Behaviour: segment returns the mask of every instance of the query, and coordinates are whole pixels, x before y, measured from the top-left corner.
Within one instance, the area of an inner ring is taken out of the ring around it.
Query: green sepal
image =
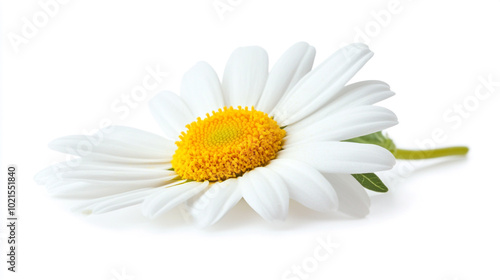
[[[388,150],[393,154],[395,154],[397,149],[392,139],[391,139],[386,135],[384,135],[381,131],[363,136],[358,137],[346,140],[343,141],[348,142],[350,142],[368,144],[374,144],[382,147]]]
[[[394,155],[397,149],[392,139],[385,135],[380,131],[374,133],[346,140],[343,141],[347,142],[351,142],[365,144],[372,144],[380,146],[390,151]],[[387,186],[383,183],[377,175],[373,173],[365,173],[361,174],[351,174],[364,188],[377,192],[387,192],[388,190]]]
[[[377,175],[373,173],[364,173],[362,174],[352,174],[352,175],[364,188],[377,192],[387,192],[388,190],[387,186],[383,183]]]

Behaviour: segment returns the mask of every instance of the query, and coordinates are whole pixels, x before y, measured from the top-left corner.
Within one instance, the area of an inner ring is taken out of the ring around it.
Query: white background
[[[51,7],[52,15],[44,22],[43,1],[2,1],[1,113],[2,117],[2,183],[9,163],[18,166],[18,273],[5,271],[5,251],[1,253],[3,279],[342,279],[437,279],[442,280],[499,279],[500,247],[498,161],[499,157],[500,86],[497,81],[487,90],[480,79],[500,81],[499,2],[495,1],[409,1],[266,1],[262,0],[146,1],[69,1]],[[466,144],[472,148],[467,158],[413,164],[401,163],[393,171],[383,175],[391,190],[388,194],[373,195],[370,215],[362,220],[336,215],[317,214],[293,203],[287,221],[282,224],[268,224],[242,202],[215,226],[201,231],[188,223],[175,210],[155,222],[142,218],[137,207],[101,216],[80,216],[69,210],[76,203],[48,196],[43,186],[36,185],[32,177],[43,168],[66,157],[46,148],[51,139],[72,134],[92,133],[105,121],[162,134],[148,110],[147,101],[158,91],[166,89],[178,92],[182,74],[200,59],[209,62],[220,75],[232,50],[239,46],[259,45],[268,50],[271,66],[288,46],[298,41],[306,41],[317,48],[316,62],[321,61],[345,43],[364,40],[376,54],[353,80],[376,79],[388,82],[397,95],[382,104],[398,114],[400,125],[387,131],[402,148],[417,148]],[[144,99],[118,112],[112,106],[125,106],[121,98],[130,98],[133,88],[140,85],[149,67],[170,73]],[[314,253],[321,244],[320,240],[333,240],[339,245],[321,261],[314,260]],[[294,265],[309,271],[302,275],[286,274]],[[230,9],[217,12],[213,3],[229,5]],[[39,25],[25,36],[27,21]],[[5,249],[6,228],[3,221],[1,245]],[[5,192],[2,188],[2,217],[5,217]]]

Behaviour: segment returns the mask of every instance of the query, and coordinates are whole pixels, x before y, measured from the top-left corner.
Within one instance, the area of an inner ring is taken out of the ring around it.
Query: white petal
[[[92,200],[88,202],[83,204],[73,210],[81,212],[85,214],[100,214],[121,209],[132,206],[137,205],[143,202],[146,197],[156,190],[153,188],[145,188],[132,191],[104,197]]]
[[[284,181],[273,171],[264,167],[258,167],[238,178],[238,186],[240,187],[242,195],[246,202],[261,216],[268,221],[283,220],[285,219],[288,212],[289,200],[289,195]]]
[[[112,141],[125,142],[138,147],[139,148],[149,148],[155,150],[156,152],[160,152],[164,150],[166,145],[175,146],[174,143],[159,135],[142,130],[130,127],[122,126],[111,126],[101,130],[104,136],[102,141]],[[100,137],[97,132],[97,134],[93,135],[98,141]]]
[[[266,52],[263,48],[252,46],[254,47],[243,47],[235,50],[227,62],[222,82],[222,87],[225,104],[228,107],[232,106],[235,108],[238,106],[247,107],[255,106],[261,95],[267,80],[268,72],[268,57]]]
[[[333,101],[332,104],[333,109],[345,108],[349,107],[365,105],[372,105],[388,98],[395,95],[390,89],[390,86],[386,83],[382,81],[372,80],[363,81],[354,83],[346,86],[338,95]]]
[[[178,176],[175,172],[166,170],[156,169],[137,168],[111,167],[104,168],[103,166],[96,167],[88,165],[70,167],[54,170],[51,177],[47,173],[44,183],[49,193],[59,196],[74,197],[93,197],[105,195],[114,194],[147,187],[151,188],[165,185]]]
[[[320,172],[305,163],[296,160],[284,159],[274,159],[266,167],[277,173],[287,185],[290,197],[305,206],[311,209],[322,212],[336,210],[338,206],[338,200],[336,192],[330,184]]]
[[[65,162],[55,164],[39,172],[35,177],[37,183],[45,185],[50,189],[64,192],[89,193],[83,189],[89,183],[76,183],[73,179],[63,178],[63,174],[74,171],[88,172],[89,170],[96,171],[102,170],[111,174],[124,170],[133,174],[144,171],[145,175],[160,169],[163,175],[171,166],[170,162],[176,147],[174,143],[164,138],[148,132],[127,127],[112,126],[88,136],[79,135],[63,137],[53,141],[48,145],[54,150],[76,156]],[[152,178],[154,182],[148,182],[155,186],[158,178]],[[132,187],[129,183],[117,186]],[[91,189],[100,188],[101,185],[91,187]],[[108,188],[103,189],[107,192]]]
[[[175,171],[162,170],[158,169],[130,168],[119,168],[121,167],[105,169],[99,168],[93,168],[85,167],[87,168],[76,167],[61,174],[62,179],[88,180],[103,181],[118,181],[122,180],[127,181],[132,181],[154,179],[163,179],[171,177],[176,175]]]
[[[364,173],[387,170],[393,167],[395,163],[395,158],[389,151],[377,145],[342,142],[313,142],[309,143],[296,145],[283,150],[278,153],[278,158],[287,158],[302,161],[317,169],[318,171],[326,173],[345,173],[349,174]]]
[[[47,189],[50,194],[54,196],[68,198],[93,198],[122,193],[139,189],[145,187],[157,185],[163,185],[167,183],[172,181],[168,180],[160,182],[153,180],[133,183],[125,181],[117,181],[113,183],[105,182],[94,182],[70,180],[64,180],[47,185]]]
[[[255,108],[260,111],[269,113],[274,107],[286,92],[290,90],[304,75],[310,71],[313,64],[315,53],[315,48],[304,42],[299,42],[290,47],[280,58],[276,63],[270,73],[265,87],[256,107]]]
[[[283,126],[292,124],[306,117],[325,105],[335,96],[354,75],[373,55],[366,45],[358,43],[349,45],[337,51],[323,63],[314,69],[299,81],[286,97],[280,101],[272,113],[278,123]]]
[[[151,218],[155,218],[160,215],[170,210],[176,206],[184,202],[195,195],[204,190],[208,185],[208,180],[202,183],[198,182],[189,182],[160,188],[146,198],[142,205],[142,212],[146,217]]]
[[[215,223],[219,220],[232,208],[241,200],[242,196],[241,192],[237,184],[237,179],[229,179],[219,183],[212,184],[208,190],[189,206],[189,212],[193,218],[193,219],[199,226],[204,227],[209,226]]]
[[[119,178],[119,175],[113,175],[116,174],[123,174],[127,173],[131,176],[136,176],[135,173],[146,178],[152,178],[175,175],[176,173],[163,168],[154,168],[150,166],[135,166],[111,164],[91,163],[82,161],[71,164],[69,162],[65,162],[47,167],[38,173],[35,177],[36,181],[42,184],[47,183],[50,179],[61,180],[65,178],[66,174],[73,172],[80,172],[84,176],[88,173],[90,177],[95,175],[91,172],[104,172],[111,177]]]
[[[394,126],[398,123],[396,115],[388,109],[370,105],[354,107],[342,110],[338,113],[328,116],[305,128],[297,129],[292,126],[286,128],[288,136],[285,139],[285,144],[284,149],[292,145],[314,141],[321,141],[344,140],[369,134]]]
[[[188,71],[185,74],[182,80],[181,87],[181,96],[189,107],[196,118],[199,117],[204,118],[206,114],[224,107],[224,102],[222,94],[220,82],[217,75],[211,66],[205,62],[199,62]]]
[[[394,94],[386,83],[379,81],[364,81],[360,82],[354,83],[343,88],[341,92],[330,102],[328,104],[304,119],[287,127],[297,129],[306,127],[321,120],[330,115],[341,111],[347,108],[366,105],[371,105],[388,98],[394,95]]]
[[[369,212],[370,200],[365,190],[359,183],[356,179],[349,174],[324,174],[325,178],[329,181],[336,191],[339,199],[339,210],[347,214],[358,217],[362,217],[366,216]]]
[[[114,126],[101,130],[93,135],[76,135],[63,137],[53,140],[49,145],[50,148],[60,152],[71,154],[76,156],[85,157],[89,156],[93,158],[107,160],[126,161],[130,162],[137,161],[142,162],[147,161],[152,163],[169,162],[176,148],[175,144],[171,141],[151,133],[136,129],[125,127]]]
[[[49,183],[52,181],[62,180],[65,173],[69,171],[80,170],[105,170],[112,171],[116,170],[118,171],[125,170],[138,171],[146,169],[147,170],[159,170],[172,173],[172,171],[169,171],[165,168],[155,168],[152,166],[140,167],[136,166],[120,165],[106,163],[106,164],[97,163],[79,162],[78,161],[73,163],[71,162],[63,162],[56,164],[50,166],[44,169],[35,175],[34,180],[39,184],[44,184]]]
[[[149,104],[151,113],[168,138],[173,140],[177,140],[181,132],[186,130],[185,126],[196,119],[184,101],[177,95],[171,92],[166,91],[159,93],[150,100]]]
[[[87,155],[82,158],[82,161],[88,162],[111,163],[115,163],[121,165],[140,165],[144,166],[153,164],[158,165],[165,165],[163,166],[169,165],[170,161],[171,161],[172,157],[171,155],[165,158],[149,158],[127,157],[123,157],[117,156],[101,153],[92,153]]]

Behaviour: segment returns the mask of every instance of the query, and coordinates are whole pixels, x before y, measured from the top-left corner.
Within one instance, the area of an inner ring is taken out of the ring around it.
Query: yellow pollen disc
[[[246,106],[243,110],[240,105],[237,110],[232,107],[220,109],[203,119],[199,118],[194,122],[187,125],[187,131],[181,133],[180,141],[175,142],[178,148],[173,156],[172,165],[176,173],[182,178],[197,181],[221,181],[243,175],[246,172],[260,166],[264,166],[274,159],[282,146],[282,140],[286,133],[277,123],[265,113],[256,110],[252,107],[250,111]]]

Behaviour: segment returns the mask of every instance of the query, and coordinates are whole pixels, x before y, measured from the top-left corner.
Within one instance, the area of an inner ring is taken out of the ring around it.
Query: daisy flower
[[[351,174],[368,173],[391,169],[395,163],[395,158],[388,150],[376,145],[347,142],[343,141],[377,132],[397,124],[397,118],[390,110],[372,105],[393,95],[387,84],[379,81],[364,81],[345,85],[355,74],[374,55],[365,44],[352,44],[340,49],[311,71],[316,50],[306,43],[300,42],[290,47],[268,72],[268,56],[264,49],[254,46],[237,48],[229,58],[221,81],[210,65],[201,61],[184,74],[179,95],[171,92],[161,92],[151,99],[150,106],[153,115],[165,134],[165,138],[148,132],[128,127],[112,126],[93,136],[78,135],[59,138],[49,144],[53,150],[78,156],[78,161],[47,168],[36,176],[36,180],[56,195],[94,198],[80,208],[84,213],[102,213],[139,204],[145,217],[154,218],[182,204],[197,225],[206,226],[214,224],[242,199],[267,221],[284,220],[287,216],[290,198],[311,209],[322,212],[338,210],[353,216],[364,216],[368,213],[370,201],[366,191]]]

